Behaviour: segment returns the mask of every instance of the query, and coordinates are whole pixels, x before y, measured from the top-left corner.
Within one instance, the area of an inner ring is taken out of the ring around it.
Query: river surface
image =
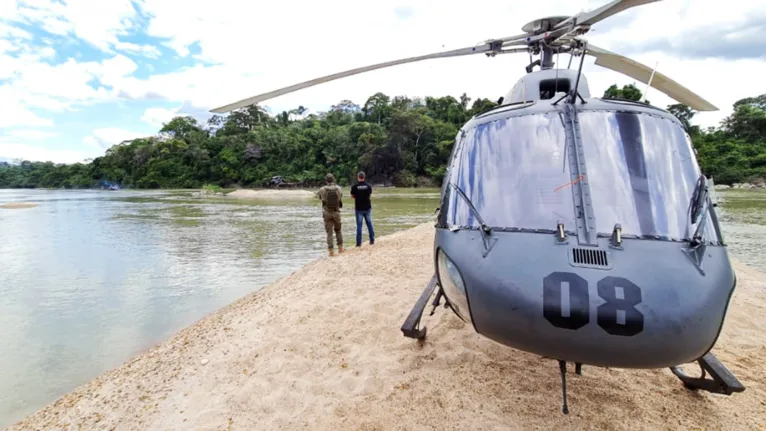
[[[325,236],[317,200],[310,198],[259,199],[193,198],[190,191],[113,191],[0,190],[0,205],[9,202],[33,202],[40,205],[34,208],[0,209],[0,428],[11,424],[102,373],[117,366],[219,308],[286,275],[326,253]],[[726,222],[724,234],[734,258],[765,271],[766,262],[760,253],[766,240],[766,228],[763,224],[766,193],[738,191],[718,194],[725,200],[722,217]],[[377,237],[435,219],[433,213],[438,204],[438,189],[377,189],[374,198],[374,226]],[[344,210],[343,231],[347,248],[354,245],[354,221],[350,209]]]

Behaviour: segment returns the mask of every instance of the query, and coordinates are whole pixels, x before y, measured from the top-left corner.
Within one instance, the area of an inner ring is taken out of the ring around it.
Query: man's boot
[[[333,248],[329,248],[328,250],[329,252],[329,256],[332,256],[330,257],[334,256],[334,250]]]
[[[338,249],[339,253],[343,253],[344,252],[343,247],[342,245],[338,245]]]

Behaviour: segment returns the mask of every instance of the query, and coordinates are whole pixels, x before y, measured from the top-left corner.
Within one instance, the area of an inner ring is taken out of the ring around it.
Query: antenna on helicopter
[[[576,101],[576,97],[579,96],[583,104],[586,103],[580,94],[578,89],[579,87],[580,79],[582,74],[582,70],[587,49],[587,41],[583,42],[580,64],[576,78],[575,85],[572,91],[571,102],[573,105]]]
[[[644,92],[644,103],[647,103],[647,96],[650,86],[651,83],[653,79],[658,66],[658,61],[657,61],[648,81]]]

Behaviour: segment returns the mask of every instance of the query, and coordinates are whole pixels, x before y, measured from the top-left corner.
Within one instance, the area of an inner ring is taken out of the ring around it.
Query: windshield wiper
[[[688,256],[703,275],[702,261],[705,255],[706,244],[703,237],[707,224],[707,218],[710,211],[711,201],[708,186],[707,178],[702,174],[698,180],[691,198],[690,207],[690,220],[692,224],[697,224],[695,231],[690,240],[689,248],[684,250]]]
[[[707,179],[704,174],[701,174],[696,184],[691,198],[690,207],[690,213],[691,223],[693,224],[697,223],[702,211],[706,207],[709,194]]]
[[[494,243],[490,241],[490,233],[492,232],[492,228],[487,225],[471,201],[459,187],[455,184],[450,182],[449,186],[454,189],[457,193],[467,204],[472,213],[479,223],[480,227],[479,231],[481,233],[485,251],[484,250],[483,256],[484,258],[488,254]]]
[[[691,207],[690,216],[692,224],[698,224],[693,235],[692,234],[691,242],[693,246],[697,245],[704,242],[703,235],[705,231],[711,203],[711,201],[707,178],[701,173],[691,199]]]

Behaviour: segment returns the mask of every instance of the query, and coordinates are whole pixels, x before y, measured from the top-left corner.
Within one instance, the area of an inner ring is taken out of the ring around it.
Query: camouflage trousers
[[[341,215],[340,211],[331,211],[323,210],[323,215],[324,225],[327,237],[327,243],[328,249],[333,249],[333,231],[337,239],[338,246],[343,246],[343,238],[341,230]]]

